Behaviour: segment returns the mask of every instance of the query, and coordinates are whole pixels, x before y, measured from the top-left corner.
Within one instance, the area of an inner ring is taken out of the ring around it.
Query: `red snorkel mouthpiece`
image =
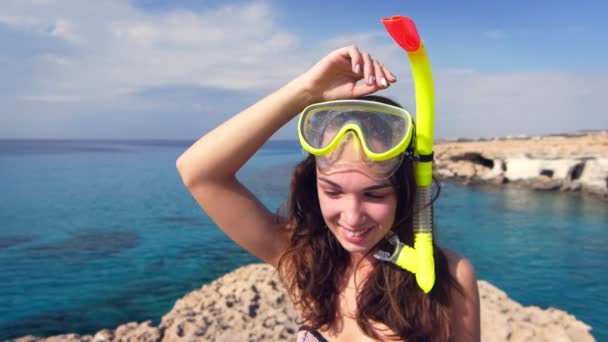
[[[391,36],[397,43],[400,46],[408,52],[414,52],[420,47],[421,41],[420,37],[416,29],[415,23],[409,18],[402,16],[394,16],[390,18],[383,18],[382,22]]]

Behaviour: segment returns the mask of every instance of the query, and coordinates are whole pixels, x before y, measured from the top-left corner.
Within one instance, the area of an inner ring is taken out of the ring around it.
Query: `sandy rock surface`
[[[608,132],[588,132],[590,133],[513,139],[499,139],[479,141],[461,141],[437,143],[434,147],[435,152],[434,171],[435,175],[444,179],[459,179],[467,183],[476,182],[500,185],[510,184],[522,186],[541,191],[573,191],[593,195],[603,199],[608,199]]]
[[[188,294],[176,302],[172,310],[163,317],[159,327],[152,326],[150,322],[124,324],[113,330],[104,329],[91,336],[83,336],[72,334],[41,338],[27,336],[14,340],[20,342],[41,341],[50,342],[81,341],[265,341],[294,341],[297,328],[295,312],[286,292],[279,282],[274,268],[266,264],[252,264],[238,269]],[[481,317],[482,341],[487,342],[510,341],[527,341],[536,342],[547,341],[580,342],[595,341],[590,332],[591,328],[568,313],[554,308],[542,309],[535,306],[525,307],[512,300],[501,290],[480,279]]]
[[[582,342],[595,341],[590,333],[591,327],[578,320],[572,315],[554,308],[542,309],[536,306],[523,306],[509,298],[506,293],[483,280],[479,280],[478,283],[481,302],[481,317],[482,341],[486,342],[513,341],[578,341]]]
[[[295,312],[287,294],[278,279],[275,270],[271,266],[263,264],[255,264],[240,268],[207,285],[177,301],[173,309],[163,317],[160,327],[165,331],[164,341],[198,340],[211,341],[270,341],[293,340],[297,329]]]
[[[608,157],[608,132],[595,132],[558,136],[544,136],[524,138],[501,138],[490,140],[445,142],[436,144],[436,155],[442,152],[452,154],[460,154],[470,151],[479,151],[484,153],[491,158],[496,158],[521,157],[526,156],[533,159],[561,159],[585,157]]]

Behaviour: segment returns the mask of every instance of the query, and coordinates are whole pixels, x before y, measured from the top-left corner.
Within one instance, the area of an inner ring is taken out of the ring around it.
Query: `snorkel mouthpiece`
[[[421,44],[421,40],[416,28],[415,23],[409,18],[402,16],[394,16],[391,18],[383,18],[382,22],[390,35],[397,43],[400,47],[409,52],[413,52],[417,50]]]
[[[433,151],[434,109],[434,94],[431,70],[429,61],[414,22],[409,18],[401,16],[394,16],[390,18],[383,18],[382,21],[388,32],[398,45],[406,51],[411,67],[414,80],[416,99],[416,139],[415,152],[418,158],[415,168],[417,189],[417,195],[414,220],[414,248],[404,245],[391,232],[387,238],[395,246],[395,251],[391,254],[384,251],[376,252],[375,257],[381,260],[392,262],[404,269],[415,274],[418,285],[426,293],[430,292],[435,283],[435,274],[432,233],[433,225],[431,196]]]

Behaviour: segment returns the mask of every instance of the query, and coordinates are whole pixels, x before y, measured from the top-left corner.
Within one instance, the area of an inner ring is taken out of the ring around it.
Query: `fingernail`
[[[383,77],[382,76],[381,83],[384,87],[388,87],[388,83],[386,79]]]
[[[375,81],[375,76],[371,75],[370,75],[368,79],[368,83],[369,85],[373,85],[373,84]]]
[[[360,71],[360,64],[357,64],[354,68],[354,73],[358,74]]]
[[[391,73],[390,74],[391,78],[395,81],[397,81],[396,77]]]

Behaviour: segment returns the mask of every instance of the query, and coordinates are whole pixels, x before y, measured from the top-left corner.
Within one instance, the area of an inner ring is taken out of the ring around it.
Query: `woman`
[[[252,193],[235,178],[236,173],[276,131],[310,104],[333,100],[360,98],[387,87],[396,81],[390,70],[368,55],[351,46],[333,51],[309,70],[273,93],[232,118],[197,141],[177,161],[177,167],[184,182],[202,208],[229,237],[254,255],[277,268],[293,299],[304,325],[298,336],[301,340],[358,341],[374,340],[435,341],[476,341],[480,340],[479,315],[479,300],[474,270],[469,261],[455,252],[435,246],[436,284],[427,295],[419,289],[412,274],[394,265],[376,260],[373,255],[378,249],[387,247],[384,238],[392,232],[409,245],[412,241],[413,200],[415,193],[412,158],[401,155],[386,162],[371,161],[362,154],[362,140],[350,133],[335,151],[322,158],[310,156],[297,167],[292,182],[289,214],[285,218],[266,209]],[[373,101],[387,102],[377,97]]]

